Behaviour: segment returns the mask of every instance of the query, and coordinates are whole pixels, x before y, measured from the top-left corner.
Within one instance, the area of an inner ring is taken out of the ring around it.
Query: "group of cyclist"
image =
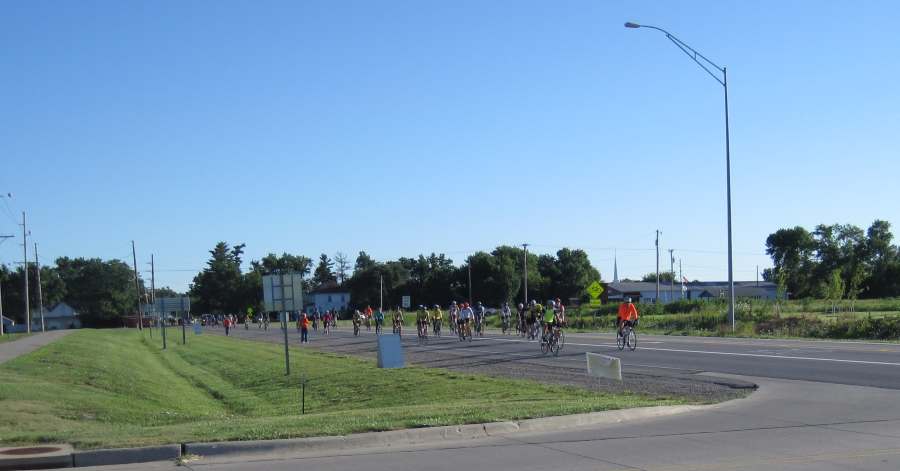
[[[562,329],[567,325],[566,308],[559,298],[548,301],[546,306],[532,300],[527,304],[519,303],[514,314],[509,304],[504,302],[499,311],[502,332],[510,335],[513,331],[513,316],[515,315],[515,330],[517,334],[530,340],[538,340],[539,335],[543,342],[551,335],[559,336]],[[473,306],[466,302],[459,303],[452,301],[447,311],[450,331],[457,334],[461,341],[474,335],[483,336],[487,309],[480,301]],[[427,338],[430,330],[433,335],[440,336],[445,314],[439,305],[435,304],[431,309],[424,305],[419,305],[414,314],[417,335],[421,338]],[[373,322],[377,333],[381,335],[385,320],[385,312],[368,306],[362,310],[355,310],[352,318],[354,334],[358,334],[364,324],[369,331]],[[625,326],[635,328],[638,318],[638,310],[629,297],[619,307],[616,325],[619,336]],[[404,323],[404,309],[398,306],[390,315],[394,334],[401,335]],[[321,318],[326,326],[332,325],[337,316],[327,311]],[[318,319],[314,313],[311,317],[314,329]],[[302,322],[298,322],[298,328],[302,328]]]

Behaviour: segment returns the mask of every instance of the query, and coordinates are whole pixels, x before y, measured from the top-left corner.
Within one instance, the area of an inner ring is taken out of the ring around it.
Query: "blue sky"
[[[567,246],[585,248],[606,280],[612,277],[613,246],[618,248],[620,276],[636,277],[654,269],[653,231],[663,230],[661,249],[674,248],[688,278],[717,279],[726,277],[724,132],[722,88],[656,31],[624,29],[628,19],[666,28],[729,70],[732,134],[735,271],[737,279],[754,279],[756,266],[769,267],[764,238],[779,227],[839,222],[866,226],[878,217],[900,225],[898,137],[900,126],[900,36],[888,26],[900,19],[898,2],[761,1],[757,2],[569,1],[464,1],[142,2],[5,2],[0,24],[0,192],[14,195],[0,206],[0,233],[21,234],[16,222],[25,209],[44,262],[62,255],[131,259],[131,239],[136,240],[140,265],[156,254],[158,284],[184,290],[216,241],[247,242],[248,260],[272,251],[307,254],[366,251],[379,260],[442,251],[458,261],[475,250],[528,241],[541,253]],[[21,260],[21,238],[0,244],[0,264]]]

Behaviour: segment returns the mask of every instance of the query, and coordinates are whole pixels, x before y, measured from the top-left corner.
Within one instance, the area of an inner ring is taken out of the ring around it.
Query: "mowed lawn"
[[[209,335],[189,335],[187,346],[180,345],[180,335],[171,335],[167,350],[162,352],[158,340],[133,330],[81,330],[30,354],[14,359],[0,368],[0,440],[4,445],[67,442],[79,448],[118,447],[197,441],[243,440],[331,435],[405,428],[495,421],[645,406],[681,404],[683,399],[627,394],[615,395],[565,387],[424,368],[379,369],[370,361],[312,351],[293,346],[291,350],[292,376],[284,376],[283,346]],[[305,415],[300,414],[300,372],[308,378]]]

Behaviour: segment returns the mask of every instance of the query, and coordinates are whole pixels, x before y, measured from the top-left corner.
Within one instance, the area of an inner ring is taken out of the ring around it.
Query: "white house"
[[[321,312],[333,309],[343,311],[348,308],[350,301],[350,293],[348,289],[335,285],[330,286],[323,286],[304,294],[304,306],[308,312],[316,308]]]
[[[64,302],[60,302],[48,310],[44,310],[44,323],[46,330],[61,330],[66,329],[81,328],[81,322],[78,313],[70,306]],[[39,310],[36,309],[32,311],[32,331],[40,331],[41,327],[41,319]]]
[[[728,291],[727,282],[691,282],[682,284],[678,283],[661,282],[659,286],[659,302],[664,303],[681,300],[709,300],[727,297]],[[606,284],[605,298],[611,302],[618,302],[629,296],[634,302],[651,303],[656,300],[656,282],[625,281]],[[773,282],[735,281],[735,295],[737,299],[761,299],[772,300],[776,299],[777,287]]]

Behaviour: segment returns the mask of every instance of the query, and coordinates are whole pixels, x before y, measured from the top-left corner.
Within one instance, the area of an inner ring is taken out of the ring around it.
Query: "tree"
[[[84,325],[91,327],[107,327],[120,326],[122,316],[135,313],[137,301],[132,268],[120,260],[103,261],[98,258],[74,258],[63,257],[56,260],[59,277],[66,287],[65,302],[78,311]]]
[[[360,251],[355,263],[354,273],[368,270],[372,268],[376,265],[375,261],[364,251]]]
[[[325,253],[320,255],[319,263],[314,272],[312,281],[314,286],[317,287],[327,283],[336,281],[336,278],[333,272],[333,263]]]
[[[564,247],[558,251],[556,255],[557,270],[558,274],[554,284],[555,295],[565,302],[572,298],[586,299],[590,297],[586,292],[587,286],[593,282],[601,279],[600,273],[590,263],[587,253],[579,249],[572,250]]]
[[[810,281],[810,275],[813,263],[811,258],[816,245],[811,234],[804,228],[798,226],[788,229],[780,229],[766,238],[766,252],[773,258],[774,270],[773,275],[777,276],[780,272],[784,272],[788,291],[796,297],[801,297],[809,294],[811,290]]]
[[[195,276],[189,292],[192,298],[193,310],[203,313],[234,314],[245,311],[248,291],[241,273],[240,267],[244,244],[240,244],[231,249],[226,242],[219,242],[213,249],[209,251],[210,255],[206,268]]]
[[[263,274],[267,274],[279,272],[293,272],[298,273],[304,278],[310,273],[312,262],[311,258],[301,255],[295,255],[284,253],[280,257],[273,253],[269,253],[260,260],[251,262],[251,266],[254,271],[258,271]]]
[[[336,267],[336,271],[335,273],[339,284],[343,285],[348,274],[350,267],[350,263],[348,257],[343,253],[339,251],[335,254],[334,261]]]
[[[669,271],[661,271],[659,274],[659,279],[661,283],[663,282],[670,283],[674,281],[675,277],[673,272]],[[646,282],[656,282],[657,276],[655,272],[651,272],[643,275],[641,281]]]

